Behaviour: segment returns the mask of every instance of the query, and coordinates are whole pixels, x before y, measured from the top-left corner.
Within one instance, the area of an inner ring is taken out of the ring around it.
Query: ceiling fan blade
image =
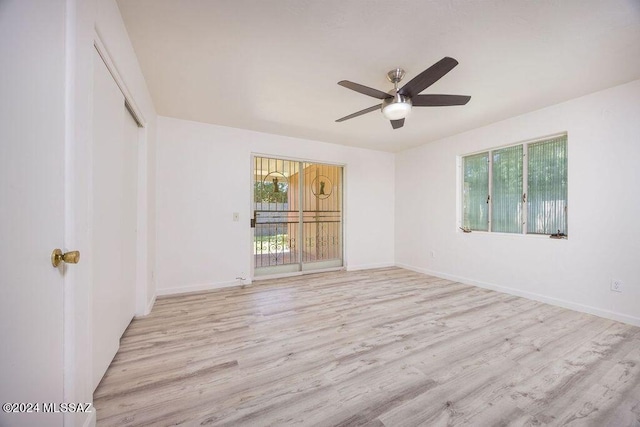
[[[349,81],[344,80],[337,83],[342,86],[355,91],[375,98],[383,100],[384,99],[394,97],[387,93],[380,91],[376,89],[372,88]]]
[[[403,127],[405,119],[404,118],[402,119],[396,120],[392,120],[390,121],[393,128],[393,129],[397,129]]]
[[[371,107],[370,107],[349,115],[336,120],[336,122],[340,122],[359,116],[373,111],[381,109],[380,105],[376,105]]]
[[[403,86],[399,91],[399,93],[412,98],[436,82],[454,68],[459,63],[454,59],[449,57],[445,57],[415,77]]]
[[[413,106],[418,106],[422,107],[427,106],[445,106],[464,105],[468,103],[471,98],[470,96],[454,95],[425,94],[427,95],[417,95],[412,98],[412,102]]]

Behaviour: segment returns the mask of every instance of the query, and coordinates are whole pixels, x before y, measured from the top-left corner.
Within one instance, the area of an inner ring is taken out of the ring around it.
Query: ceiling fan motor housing
[[[409,113],[411,109],[412,105],[411,99],[399,93],[394,91],[388,92],[394,97],[387,98],[383,100],[382,105],[382,111],[385,117],[390,120],[397,120],[405,118]]]
[[[387,92],[391,95],[393,95],[393,97],[391,97],[384,99],[382,103],[382,107],[383,109],[387,106],[391,104],[395,104],[400,103],[412,105],[411,98],[410,98],[392,90],[392,91]]]

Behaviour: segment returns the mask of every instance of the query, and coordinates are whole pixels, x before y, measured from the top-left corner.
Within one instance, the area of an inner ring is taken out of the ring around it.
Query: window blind
[[[465,157],[463,163],[463,227],[467,229],[479,231],[488,231],[488,206],[489,184],[489,152],[482,153]]]
[[[536,234],[553,234],[558,232],[568,234],[567,223],[567,135],[545,141],[529,144],[527,152],[528,161],[527,165],[528,171],[527,220],[527,233]]]
[[[491,211],[491,231],[513,233],[522,233],[523,224],[522,211],[523,177],[523,146],[519,145],[492,151],[492,185],[491,200],[492,204]]]

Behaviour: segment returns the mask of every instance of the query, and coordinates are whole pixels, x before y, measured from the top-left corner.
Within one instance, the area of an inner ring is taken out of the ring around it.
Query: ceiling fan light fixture
[[[385,117],[390,120],[398,120],[406,118],[409,114],[411,110],[412,106],[410,98],[404,96],[396,92],[396,95],[392,98],[386,99],[383,101],[383,105],[382,112]]]

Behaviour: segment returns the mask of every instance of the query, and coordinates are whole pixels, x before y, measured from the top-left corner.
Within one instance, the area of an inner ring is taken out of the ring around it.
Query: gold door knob
[[[71,251],[64,254],[61,249],[56,249],[52,252],[51,259],[52,265],[57,268],[60,264],[62,262],[73,264],[78,264],[80,257],[80,251]]]

